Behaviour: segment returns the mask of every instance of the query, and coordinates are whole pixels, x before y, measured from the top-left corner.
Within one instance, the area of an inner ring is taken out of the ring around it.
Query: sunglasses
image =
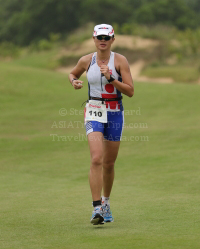
[[[98,38],[97,39],[101,41],[101,40],[105,39],[103,40],[108,41],[112,38],[110,36],[100,35],[96,37]]]

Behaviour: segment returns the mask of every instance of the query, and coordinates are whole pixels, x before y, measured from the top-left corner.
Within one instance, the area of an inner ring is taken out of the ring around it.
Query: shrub
[[[65,66],[75,65],[78,61],[80,57],[72,56],[61,56],[63,57],[59,58],[58,63],[59,65],[64,67]]]
[[[121,31],[122,34],[126,34],[131,35],[132,33],[133,28],[131,24],[129,23],[124,23],[121,27],[120,31]]]
[[[43,39],[39,41],[38,46],[39,50],[50,50],[52,47],[52,43],[49,41],[45,39]]]
[[[61,38],[61,34],[57,33],[50,33],[49,36],[50,42],[54,43],[58,42]]]
[[[188,29],[186,30],[178,33],[177,38],[180,42],[182,50],[185,56],[188,56],[193,55],[198,56],[198,55],[200,51],[200,29],[194,30]]]
[[[39,41],[38,42],[34,41],[30,44],[29,48],[29,52],[38,51],[44,51],[51,50],[53,48],[53,44],[52,42],[45,39],[43,39]]]
[[[159,24],[153,25],[145,25],[134,23],[124,23],[119,29],[119,33],[122,34],[126,34],[131,35],[140,36],[144,38],[156,39],[163,40],[168,40],[174,38],[174,37],[177,32],[176,28],[172,26],[163,25]]]
[[[10,42],[4,42],[0,44],[0,57],[13,57],[15,58],[19,56],[20,51],[19,47],[18,47],[14,44]]]
[[[86,26],[81,27],[73,32],[74,33],[69,34],[66,40],[66,45],[79,44],[80,44],[84,41],[92,37],[92,33],[94,26],[94,24],[93,23],[89,23],[85,25]]]

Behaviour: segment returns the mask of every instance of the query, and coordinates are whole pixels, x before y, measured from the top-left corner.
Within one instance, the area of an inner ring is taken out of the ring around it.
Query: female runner
[[[81,57],[77,64],[73,69],[69,75],[69,79],[75,90],[81,89],[83,86],[83,81],[79,80],[80,76],[86,71],[88,83],[88,90],[89,96],[85,109],[85,126],[90,150],[91,160],[89,176],[89,180],[93,202],[94,209],[90,222],[94,225],[102,224],[105,222],[111,222],[114,220],[110,208],[110,196],[114,178],[114,165],[118,154],[124,121],[124,115],[122,101],[122,93],[132,98],[134,91],[133,82],[128,62],[126,58],[120,54],[111,51],[111,46],[115,40],[114,35],[114,30],[112,26],[107,24],[101,24],[94,27],[93,38],[97,51],[93,53]],[[103,189],[103,196],[100,195]]]

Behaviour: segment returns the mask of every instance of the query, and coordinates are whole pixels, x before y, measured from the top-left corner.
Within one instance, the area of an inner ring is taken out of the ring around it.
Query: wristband
[[[108,79],[108,81],[109,83],[115,80],[114,76],[112,75],[110,75],[110,79]]]

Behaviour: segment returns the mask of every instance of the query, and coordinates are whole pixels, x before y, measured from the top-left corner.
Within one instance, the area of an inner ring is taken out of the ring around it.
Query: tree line
[[[44,38],[48,38],[50,33],[59,33],[63,38],[67,36],[75,29],[89,22],[97,23],[105,23],[121,25],[125,23],[134,23],[150,25],[161,24],[171,26],[175,26],[177,29],[184,30],[188,28],[195,29],[200,26],[200,0],[124,0],[122,1],[108,0],[44,0],[0,0],[0,42],[6,41],[14,43],[21,46],[28,45],[33,41],[37,41]]]

